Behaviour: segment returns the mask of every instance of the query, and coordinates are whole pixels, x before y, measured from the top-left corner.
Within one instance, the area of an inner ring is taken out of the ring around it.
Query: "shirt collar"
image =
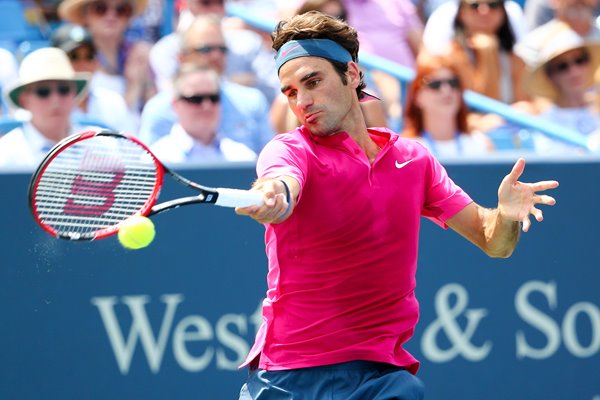
[[[302,134],[308,136],[313,141],[320,144],[333,147],[334,146],[343,144],[349,140],[353,140],[347,132],[339,132],[333,135],[327,136],[316,136],[312,135],[309,129],[303,125],[298,128]],[[389,141],[392,145],[399,139],[399,135],[386,128],[368,128],[368,132],[372,139],[378,143],[382,141]],[[378,137],[381,139],[377,140],[373,137]]]
[[[184,130],[182,126],[178,123],[173,126],[171,133],[171,137],[173,141],[177,148],[181,149],[185,154],[189,154],[196,149],[210,149],[219,148],[220,139],[218,134],[210,145],[206,145],[196,140]]]

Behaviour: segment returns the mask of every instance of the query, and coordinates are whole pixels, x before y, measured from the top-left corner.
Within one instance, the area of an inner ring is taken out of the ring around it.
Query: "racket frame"
[[[111,136],[134,142],[142,148],[151,156],[156,168],[156,181],[151,194],[142,207],[131,216],[143,215],[149,217],[171,209],[186,205],[202,203],[214,204],[228,207],[245,206],[236,204],[236,197],[246,198],[250,202],[257,205],[263,204],[258,199],[258,193],[250,193],[246,190],[219,188],[212,188],[198,184],[182,176],[165,166],[149,149],[143,142],[132,136],[108,130],[89,131],[67,137],[55,145],[44,158],[32,176],[29,187],[28,196],[30,209],[37,223],[51,236],[71,240],[93,240],[115,235],[126,218],[112,225],[87,234],[81,234],[77,232],[69,232],[65,233],[59,232],[42,220],[36,206],[35,195],[41,178],[48,167],[61,152],[79,142],[98,136]],[[165,173],[169,174],[173,179],[183,185],[199,191],[197,195],[168,200],[160,204],[156,204],[162,188]],[[222,198],[220,203],[219,198],[220,193]]]

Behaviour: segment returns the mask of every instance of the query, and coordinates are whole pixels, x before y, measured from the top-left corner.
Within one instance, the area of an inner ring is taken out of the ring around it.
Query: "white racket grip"
[[[224,207],[246,207],[254,205],[261,206],[264,204],[262,192],[257,191],[243,190],[239,189],[221,188],[216,188],[219,195],[215,203],[216,205]]]

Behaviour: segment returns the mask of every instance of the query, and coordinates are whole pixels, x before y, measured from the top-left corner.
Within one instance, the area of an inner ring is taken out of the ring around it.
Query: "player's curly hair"
[[[359,43],[357,31],[345,22],[317,11],[310,11],[303,14],[294,16],[286,20],[280,21],[271,35],[273,48],[276,52],[286,43],[291,40],[312,39],[329,39],[335,41],[349,51],[354,62],[358,62]],[[333,66],[342,80],[343,84],[347,84],[346,73],[348,69],[347,64],[327,59]],[[360,73],[360,83],[356,90],[360,99],[362,90],[367,86],[364,82],[364,75],[362,71]]]

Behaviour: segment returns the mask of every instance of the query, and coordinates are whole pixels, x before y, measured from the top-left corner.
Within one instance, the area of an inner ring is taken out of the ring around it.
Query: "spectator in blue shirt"
[[[188,30],[183,34],[181,49],[179,56],[181,63],[192,62],[214,69],[220,74],[221,80],[220,96],[221,102],[221,113],[219,131],[231,139],[245,144],[254,151],[258,153],[267,142],[272,138],[274,133],[268,119],[269,105],[264,95],[257,89],[234,83],[226,79],[223,75],[226,65],[225,56],[227,50],[219,18],[208,16],[200,16],[195,18]],[[172,93],[168,91],[162,91],[148,101],[142,113],[141,120],[140,137],[146,144],[151,144],[169,132],[173,124],[177,121],[177,117],[172,108]]]

